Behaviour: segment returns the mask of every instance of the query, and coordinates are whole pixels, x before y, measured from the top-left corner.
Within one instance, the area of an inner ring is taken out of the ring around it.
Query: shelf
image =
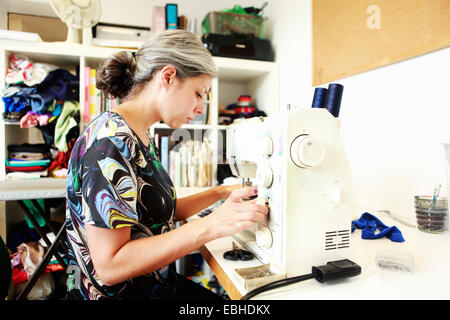
[[[0,120],[4,122],[3,123],[6,125],[15,126],[20,126],[20,122],[12,122],[4,121],[4,119]]]
[[[12,180],[0,181],[0,201],[47,198],[66,198],[66,179],[54,178],[38,178],[40,179],[20,180]]]
[[[88,57],[105,58],[109,57],[112,53],[123,50],[118,48],[108,48],[92,46],[88,46],[81,44],[74,44],[63,42],[33,42],[11,41],[2,41],[4,50],[17,52],[18,53],[26,53],[28,58],[32,59],[37,57],[36,62],[41,59],[46,55],[55,56],[55,55],[62,56],[71,56],[76,58],[75,61],[81,56]]]
[[[51,198],[66,198],[66,179],[52,178],[38,178],[40,179],[20,180],[14,180],[0,181],[0,201],[6,201],[24,199]],[[208,190],[213,187],[178,187],[176,190],[178,198],[184,197]]]
[[[256,60],[240,59],[233,58],[213,57],[215,62],[218,67],[220,76],[220,80],[228,81],[247,82],[251,80],[260,76],[267,75],[276,71],[277,71],[276,63],[272,62],[260,61]]]

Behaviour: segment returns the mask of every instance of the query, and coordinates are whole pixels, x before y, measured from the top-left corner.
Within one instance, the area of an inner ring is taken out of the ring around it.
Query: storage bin
[[[263,32],[263,17],[259,17],[251,15],[247,15],[214,11],[208,13],[202,21],[202,34],[213,33],[225,35],[234,34],[244,34],[262,38]]]

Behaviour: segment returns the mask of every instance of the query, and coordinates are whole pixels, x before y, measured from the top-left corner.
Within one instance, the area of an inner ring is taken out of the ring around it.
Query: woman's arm
[[[105,285],[113,285],[124,281],[156,270],[171,263],[197,249],[211,240],[236,233],[250,228],[257,222],[264,222],[269,210],[264,206],[256,204],[255,200],[245,201],[242,200],[257,193],[251,188],[242,188],[234,191],[221,206],[205,217],[184,225],[174,230],[155,236],[130,241],[130,226],[117,229],[106,229],[89,225],[85,225],[90,254],[97,274]]]
[[[176,221],[184,220],[197,213],[218,201],[226,198],[230,195],[232,191],[241,187],[240,183],[236,185],[228,186],[221,185],[211,188],[208,190],[189,196],[177,199],[176,212]]]
[[[118,229],[107,229],[86,225],[86,230],[89,249],[96,272],[104,284],[110,286],[147,273],[158,269],[171,263],[197,249],[214,237],[212,232],[207,228],[206,224],[199,221],[186,224],[172,231],[150,237],[130,241],[130,232],[131,227],[126,227]]]

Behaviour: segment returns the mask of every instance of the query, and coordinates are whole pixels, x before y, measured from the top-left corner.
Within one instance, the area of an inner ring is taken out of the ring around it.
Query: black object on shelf
[[[262,39],[251,36],[239,34],[231,35],[225,35],[210,33],[202,35],[202,40],[206,47],[211,53],[214,56],[248,59],[267,61],[274,61],[274,52],[270,40]]]

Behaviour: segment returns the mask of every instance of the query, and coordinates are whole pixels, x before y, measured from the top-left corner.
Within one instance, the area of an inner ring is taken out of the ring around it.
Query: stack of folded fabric
[[[30,144],[26,143],[21,145],[8,145],[8,158],[6,161],[6,180],[21,179],[28,179],[43,177],[47,176],[47,169],[51,163],[50,147],[45,144]]]

